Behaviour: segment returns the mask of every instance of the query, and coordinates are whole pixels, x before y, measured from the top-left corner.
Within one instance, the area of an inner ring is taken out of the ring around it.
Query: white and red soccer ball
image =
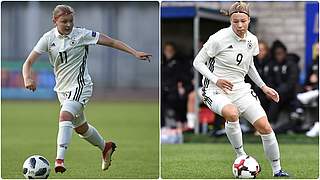
[[[248,155],[242,155],[235,160],[232,166],[232,170],[235,177],[238,178],[243,178],[247,179],[254,178],[258,175],[261,170],[260,166],[256,160],[252,157]]]

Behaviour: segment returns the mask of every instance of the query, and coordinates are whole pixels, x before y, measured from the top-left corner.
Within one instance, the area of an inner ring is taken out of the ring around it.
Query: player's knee
[[[85,123],[73,129],[77,132],[75,133],[77,133],[81,135],[83,135],[87,132],[89,128],[88,123]]]
[[[222,113],[224,118],[229,121],[233,122],[239,120],[239,114],[237,108],[233,105],[227,105],[227,106],[223,108],[223,112]]]
[[[258,130],[260,134],[270,134],[273,130],[269,124],[262,127],[262,128]]]
[[[228,120],[233,121],[235,121],[239,120],[239,116],[237,111],[232,111],[229,116]]]
[[[273,130],[266,116],[263,117],[257,120],[253,123],[253,125],[260,134],[270,134]]]
[[[73,115],[69,112],[65,111],[61,111],[63,112],[60,112],[59,121],[70,121],[74,119]]]
[[[273,130],[270,124],[268,123],[263,123],[262,126],[261,126],[257,129],[260,134],[270,134]]]

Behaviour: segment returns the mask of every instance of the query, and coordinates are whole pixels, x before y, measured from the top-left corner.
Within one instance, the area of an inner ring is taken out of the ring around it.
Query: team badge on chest
[[[73,46],[77,43],[76,42],[75,38],[72,38],[71,42],[70,40],[70,45]]]
[[[248,49],[252,49],[252,45],[253,46],[251,41],[250,39],[247,43],[247,47]]]

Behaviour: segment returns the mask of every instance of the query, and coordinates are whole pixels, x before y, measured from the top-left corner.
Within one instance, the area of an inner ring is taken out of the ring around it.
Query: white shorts
[[[252,124],[261,117],[266,116],[266,114],[260,103],[260,102],[257,96],[252,89],[246,89],[230,94],[225,94],[220,91],[222,90],[208,89],[202,88],[202,95],[204,103],[213,111],[221,116],[222,116],[222,110],[224,106],[228,104],[232,104],[236,106],[238,110],[239,114],[239,116],[241,116],[246,119]]]
[[[62,92],[57,92],[58,98],[60,102],[61,106],[65,100],[76,101],[80,103],[85,106],[88,102],[89,101],[91,96],[92,96],[93,87],[91,86],[87,86],[80,88],[78,87],[70,91]]]
[[[61,109],[60,112],[65,111],[66,111],[72,114],[75,118],[72,122],[72,123],[74,127],[75,128],[81,125],[86,122],[86,119],[83,111],[85,106],[88,102],[92,94],[92,86],[87,86],[80,89],[76,88],[70,91],[64,92],[57,92],[57,95],[61,105]]]

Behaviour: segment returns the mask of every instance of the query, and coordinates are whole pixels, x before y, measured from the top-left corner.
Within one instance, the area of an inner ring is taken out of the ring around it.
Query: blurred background
[[[126,53],[107,47],[98,45],[89,47],[88,68],[94,84],[93,95],[85,109],[87,120],[94,125],[104,138],[116,142],[118,147],[112,158],[112,166],[107,173],[101,171],[101,152],[80,138],[74,133],[70,147],[66,156],[67,172],[62,175],[51,172],[50,178],[96,178],[130,178],[135,179],[139,178],[156,179],[159,175],[159,82],[159,2],[83,2],[70,1],[30,2],[1,2],[1,9],[1,144],[1,178],[23,178],[22,165],[26,158],[34,154],[39,154],[47,158],[51,163],[53,169],[56,150],[56,140],[60,105],[53,90],[55,82],[53,71],[49,63],[47,54],[42,55],[33,66],[33,73],[38,85],[36,92],[25,90],[21,73],[22,65],[27,57],[42,35],[53,28],[52,17],[52,10],[59,4],[67,4],[74,8],[75,12],[74,21],[74,27],[80,27],[104,33],[113,38],[118,39],[138,50],[152,54],[151,62],[141,61]]]
[[[74,2],[68,2],[75,10],[75,27],[82,27],[106,34],[113,38],[118,39],[138,50],[150,53],[153,55],[151,63],[145,63],[138,61],[132,56],[114,49],[100,46],[91,46],[88,61],[88,69],[94,83],[94,89],[93,98],[106,99],[158,99],[158,88],[159,30],[157,2],[125,2],[121,3],[113,2],[96,2],[92,3]],[[35,65],[35,77],[40,88],[34,93],[30,93],[23,89],[21,70],[22,64],[42,35],[53,28],[52,17],[52,10],[59,3],[55,2],[3,2],[2,5],[1,33],[2,31],[1,46],[1,59],[2,63],[1,70],[2,92],[2,99],[54,99],[55,95],[52,89],[54,85],[54,79],[51,68],[48,62],[48,58],[46,54],[42,56]]]
[[[251,23],[249,29],[259,40],[260,54],[254,59],[256,68],[264,81],[279,92],[282,100],[278,105],[268,100],[260,89],[247,77],[246,82],[251,83],[263,106],[275,131],[279,133],[306,133],[307,136],[314,137],[319,135],[318,87],[319,77],[318,69],[319,55],[319,17],[318,13],[319,7],[318,2],[248,2],[250,6]],[[219,30],[230,26],[229,17],[224,16],[220,13],[221,9],[227,10],[234,2],[162,2],[161,7],[161,43],[162,47],[161,66],[161,127],[179,127],[184,131],[188,131],[219,136],[224,134],[224,120],[209,110],[205,105],[200,102],[198,89],[201,85],[202,76],[193,70],[192,63],[194,58],[198,51],[211,35]],[[243,120],[243,132],[254,132],[250,124]]]

